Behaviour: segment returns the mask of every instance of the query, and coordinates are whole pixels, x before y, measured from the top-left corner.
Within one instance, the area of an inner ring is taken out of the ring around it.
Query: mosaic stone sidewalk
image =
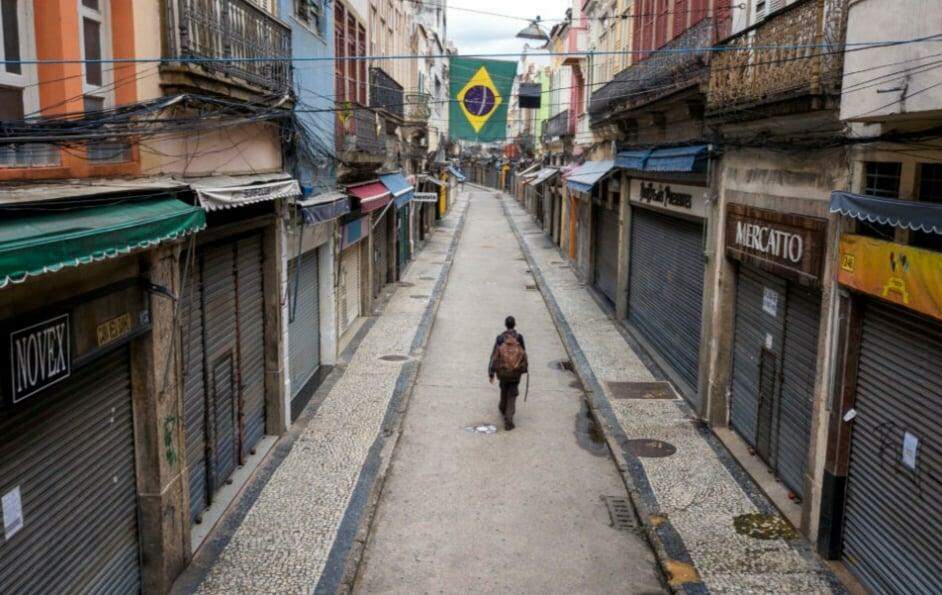
[[[656,380],[604,309],[599,305],[534,221],[514,198],[504,195],[504,210],[530,262],[531,267],[599,417],[613,451],[623,451],[618,461],[655,547],[674,588],[688,592],[751,592],[826,593],[843,591],[838,581],[811,549],[810,544],[787,525],[770,502],[747,477],[710,432],[694,421],[692,412],[682,400],[614,399],[608,382],[648,382]],[[676,453],[662,458],[639,458],[627,451],[629,440],[642,438],[665,441],[676,447]]]
[[[404,279],[360,343],[339,379],[330,389],[254,501],[228,542],[201,577],[197,593],[312,593],[318,587],[329,561],[342,571],[347,551],[337,557],[336,542],[351,509],[366,466],[382,445],[401,396],[408,386],[407,370],[421,353],[447,273],[468,202],[460,196],[421,252],[417,254]],[[404,361],[387,361],[381,356],[407,356]]]

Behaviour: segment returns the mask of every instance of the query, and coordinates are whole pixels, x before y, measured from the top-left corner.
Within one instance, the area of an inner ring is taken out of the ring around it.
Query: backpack
[[[494,367],[498,378],[504,381],[514,382],[518,382],[523,373],[527,371],[528,364],[526,352],[520,343],[515,334],[507,334],[497,348]]]

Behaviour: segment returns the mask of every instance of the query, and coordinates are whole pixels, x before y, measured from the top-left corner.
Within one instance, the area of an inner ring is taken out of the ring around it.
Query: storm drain
[[[421,300],[428,299],[429,297],[429,295],[411,295],[410,297],[413,299]]]
[[[606,382],[613,398],[618,399],[661,400],[675,400],[678,398],[672,386],[669,382]]]
[[[427,276],[424,276],[420,277],[420,280],[427,281],[434,281],[438,278],[435,277]]]
[[[568,372],[574,372],[574,366],[570,360],[558,360],[550,362],[549,366],[550,368]]]
[[[410,282],[399,282],[398,281],[397,286],[401,288],[409,288],[414,287],[415,284]]]
[[[397,355],[382,355],[379,359],[384,361],[393,362],[401,362],[409,360],[409,356]]]
[[[637,522],[633,507],[630,501],[625,497],[602,496],[602,499],[605,503],[609,512],[613,529],[624,531],[630,531],[637,528]]]
[[[538,289],[537,285],[533,284],[530,284],[526,285],[525,289],[530,291],[534,291]]]

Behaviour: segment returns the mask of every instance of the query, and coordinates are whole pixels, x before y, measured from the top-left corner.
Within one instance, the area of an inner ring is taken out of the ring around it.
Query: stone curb
[[[363,559],[375,515],[401,434],[401,429],[421,366],[420,356],[430,336],[463,230],[470,199],[464,206],[454,226],[454,233],[429,303],[423,314],[410,348],[410,355],[415,359],[404,364],[382,423],[382,429],[371,447],[358,479],[337,535],[314,593],[350,593],[354,587]]]
[[[606,443],[619,471],[663,574],[662,579],[671,591],[677,593],[702,594],[707,593],[708,589],[701,579],[679,533],[674,529],[666,515],[660,514],[656,501],[650,491],[646,474],[640,461],[624,452],[622,445],[628,438],[618,422],[601,385],[595,375],[532,254],[510,213],[506,202],[515,198],[500,192],[503,211],[528,263],[575,370],[584,387],[591,412],[600,423]]]

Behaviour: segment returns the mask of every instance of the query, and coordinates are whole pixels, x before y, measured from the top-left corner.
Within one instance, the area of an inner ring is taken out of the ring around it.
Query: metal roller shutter
[[[6,541],[0,532],[0,591],[8,593],[139,592],[140,582],[134,443],[129,353],[124,347],[73,373],[73,377],[11,412],[0,413],[0,495],[19,487],[24,521],[23,527]]]
[[[594,284],[612,303],[616,301],[618,266],[618,244],[619,228],[618,213],[595,205],[593,208],[595,212],[595,263]]]
[[[942,435],[942,380],[939,375],[939,365],[942,360],[942,324],[882,302],[869,301],[864,314],[857,379],[855,408],[858,414],[854,420],[845,513],[843,555],[850,567],[870,591],[880,593],[938,593],[942,582],[942,558],[939,554],[939,537],[942,533],[942,479],[937,471],[942,468],[942,451],[939,440]],[[918,438],[915,470],[904,464],[902,449],[905,432]]]
[[[785,312],[784,349],[779,397],[776,449],[776,470],[786,486],[799,496],[804,496],[804,475],[807,464],[811,433],[815,379],[818,362],[818,343],[821,307],[821,296],[819,292],[806,289],[790,283],[788,287]]]
[[[188,277],[183,280],[184,288],[181,300],[181,312],[183,371],[184,426],[189,489],[189,509],[191,522],[195,522],[208,505],[206,455],[207,437],[203,339],[202,292],[201,275],[197,260],[189,266]]]
[[[687,386],[683,393],[695,406],[699,406],[698,377],[703,284],[704,280],[703,228],[701,224],[634,207],[632,221],[628,320],[654,348]]]
[[[730,420],[732,426],[750,446],[757,447],[757,423],[759,408],[761,355],[766,348],[775,355],[781,354],[781,313],[777,307],[775,317],[762,309],[765,291],[774,291],[780,302],[785,294],[785,281],[767,273],[745,266],[740,266],[737,283],[733,356],[732,362]]]
[[[242,458],[249,455],[265,433],[265,368],[264,345],[264,292],[262,238],[257,235],[239,240],[236,245],[237,263],[239,361],[238,366],[239,390],[242,427]]]
[[[410,214],[411,206],[406,206],[398,210],[397,215],[397,241],[398,245],[397,252],[398,260],[397,265],[400,279],[405,268],[411,257],[410,253],[409,232]]]
[[[229,478],[237,463],[236,426],[236,403],[233,389],[237,343],[237,322],[235,263],[234,247],[230,244],[208,248],[203,255],[203,315],[205,343],[204,350],[208,374],[206,391],[209,410],[207,417],[213,424],[207,431],[212,452],[211,493],[219,488],[225,480]]]
[[[388,209],[379,220],[373,229],[373,249],[374,253],[373,258],[374,267],[373,274],[373,295],[377,297],[387,282],[387,278],[389,262],[388,245]]]
[[[313,376],[320,365],[320,335],[319,314],[318,251],[314,250],[300,256],[300,270],[295,260],[289,264],[289,290],[291,297],[289,304],[289,356],[292,397],[296,396]]]

